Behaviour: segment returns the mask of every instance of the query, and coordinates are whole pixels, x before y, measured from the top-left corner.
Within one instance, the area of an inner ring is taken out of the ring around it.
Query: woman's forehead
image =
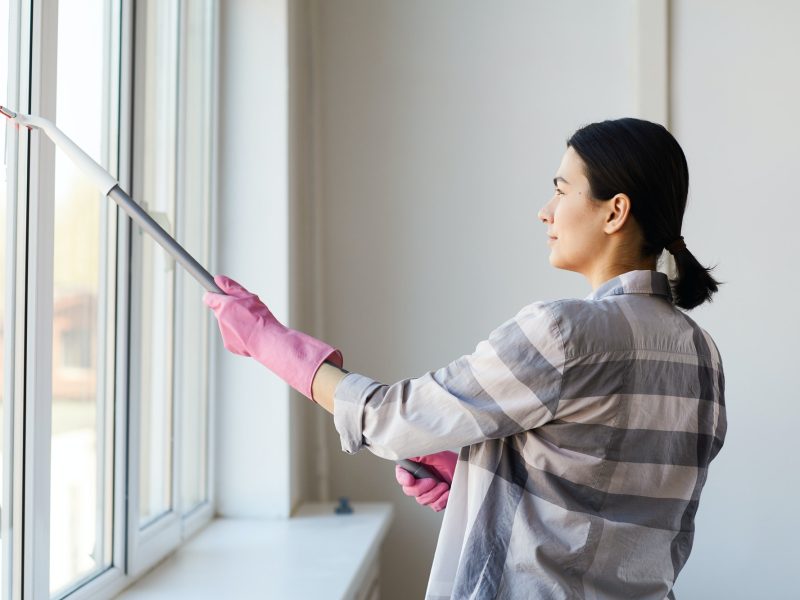
[[[572,147],[568,147],[563,156],[561,162],[554,179],[574,186],[574,185],[587,182],[584,172],[584,164],[580,157]]]

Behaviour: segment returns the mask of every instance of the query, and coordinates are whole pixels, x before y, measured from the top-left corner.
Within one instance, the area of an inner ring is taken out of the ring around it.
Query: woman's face
[[[539,218],[547,227],[548,243],[551,249],[549,260],[554,267],[586,274],[592,272],[606,241],[604,226],[608,211],[604,210],[603,203],[591,200],[589,182],[584,173],[584,162],[570,146],[564,154],[554,180],[555,188],[553,197],[549,201],[538,213]]]

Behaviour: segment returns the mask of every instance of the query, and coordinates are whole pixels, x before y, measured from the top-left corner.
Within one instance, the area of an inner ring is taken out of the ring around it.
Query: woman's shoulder
[[[566,299],[545,300],[533,302],[527,305],[520,310],[516,318],[527,318],[550,319],[566,325],[572,322],[587,323],[599,318],[606,318],[617,311],[606,305],[602,305],[598,303],[583,299],[565,298]]]
[[[714,363],[721,363],[719,351],[710,334],[684,312],[670,303],[654,297],[626,295],[615,299],[602,301],[570,298],[535,302],[523,308],[518,315],[518,319],[552,323],[551,328],[560,338],[567,356],[587,355],[597,353],[648,350],[678,354],[692,354],[704,356]]]

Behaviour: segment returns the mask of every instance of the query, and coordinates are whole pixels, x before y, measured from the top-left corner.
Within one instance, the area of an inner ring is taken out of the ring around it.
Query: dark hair
[[[658,256],[666,246],[679,238],[688,194],[689,176],[686,158],[679,144],[666,128],[658,124],[632,117],[589,124],[576,131],[567,142],[567,147],[572,147],[586,165],[586,176],[590,184],[592,199],[609,200],[618,193],[624,193],[630,198],[632,215],[641,228],[645,242],[641,252],[644,257]],[[670,280],[676,305],[689,310],[710,300],[720,284],[710,274],[713,269],[702,266],[688,249],[682,248],[674,256],[677,268],[677,278]]]

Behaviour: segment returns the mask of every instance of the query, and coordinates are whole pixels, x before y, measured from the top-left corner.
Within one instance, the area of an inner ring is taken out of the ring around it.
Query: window
[[[131,436],[138,439],[128,475],[131,488],[139,490],[129,512],[129,563],[134,573],[149,567],[212,513],[208,471],[210,439],[208,431],[208,367],[210,315],[201,302],[203,289],[148,237],[135,230],[132,241],[132,270],[131,305],[132,324],[131,385]],[[147,0],[138,4],[137,25],[135,122],[133,190],[160,224],[203,264],[209,265],[212,186],[214,24],[215,4],[211,1],[176,3]]]
[[[55,596],[112,565],[113,471],[107,467],[113,463],[113,423],[114,393],[108,382],[113,382],[115,281],[116,264],[111,261],[116,245],[116,212],[63,152],[55,152],[53,271],[52,421],[50,499],[50,593]],[[100,164],[113,171],[117,162],[116,125],[119,121],[118,94],[120,9],[116,0],[94,0],[82,4],[79,11],[69,2],[58,2],[56,59],[55,116],[58,126]]]
[[[139,498],[137,527],[141,529],[173,509],[173,454],[172,439],[174,406],[173,395],[175,307],[174,300],[175,264],[149,236],[136,229],[133,235],[134,260],[132,280],[140,284],[131,288],[135,319],[132,331],[138,350],[132,358],[132,390],[139,403]],[[141,125],[134,144],[135,162],[133,191],[150,212],[157,215],[161,225],[174,236],[176,189],[176,140],[178,53],[177,26],[178,20],[177,3],[151,0],[140,3],[139,23],[143,23],[137,52],[139,95],[135,100],[135,118]]]
[[[213,3],[206,0],[186,3],[183,11],[182,48],[180,59],[181,85],[179,89],[180,114],[179,131],[180,182],[177,220],[178,238],[184,247],[204,265],[211,265],[211,204],[214,180],[208,175],[213,173],[213,97],[210,91],[215,89],[213,44],[209,41],[214,39]],[[198,373],[208,374],[210,370],[209,353],[210,320],[206,308],[198,301],[203,291],[195,280],[180,269],[176,282],[176,302],[178,318],[176,332],[177,347],[183,349],[176,356],[176,392],[180,400],[181,413],[179,423],[181,444],[180,453],[180,494],[182,515],[191,515],[209,500],[209,404],[206,400],[210,390],[208,377],[199,377]]]
[[[24,589],[36,597],[79,598],[112,593],[160,559],[213,515],[209,422],[210,388],[208,383],[210,315],[201,304],[202,287],[181,270],[72,164],[43,134],[8,127],[0,192],[0,345],[0,444],[2,572],[0,598],[18,597]],[[49,118],[102,166],[202,263],[208,265],[214,176],[216,4],[215,0],[148,1],[133,3],[111,0],[41,3],[0,1],[0,32],[9,45],[8,62],[0,65],[0,104]]]

